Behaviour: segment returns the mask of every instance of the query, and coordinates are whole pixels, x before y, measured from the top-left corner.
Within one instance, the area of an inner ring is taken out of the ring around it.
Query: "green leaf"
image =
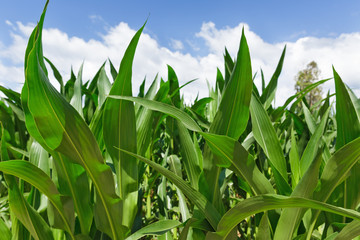
[[[333,67],[334,78],[335,82],[336,98],[336,109],[337,131],[336,148],[338,149],[353,140],[360,136],[360,125],[356,110],[347,90],[339,75],[337,73]]]
[[[146,75],[142,83],[139,88],[138,98],[139,97],[144,97],[145,93],[145,87],[146,79]],[[137,111],[137,110],[138,109],[134,110]]]
[[[336,97],[336,117],[337,129],[336,146],[336,150],[353,140],[360,136],[360,132],[359,111],[358,113],[359,106],[358,99],[351,94],[334,68],[333,69],[335,83]],[[347,194],[344,198],[345,204],[344,206],[350,208],[356,208],[360,201],[360,195],[358,189],[358,184],[360,173],[360,165],[359,163],[351,169],[351,173],[348,179],[344,183],[347,190],[344,194]]]
[[[289,111],[294,112],[295,109],[305,96],[305,95],[313,89],[322,84],[330,80],[330,78],[328,79],[326,79],[318,81],[306,87],[306,88],[299,92],[293,95],[286,100],[283,106],[279,107],[273,111],[272,116],[272,117],[274,120],[278,120],[283,114],[287,107],[292,101],[294,103],[291,106]],[[294,101],[294,102],[293,101],[296,97],[298,99]]]
[[[187,206],[186,200],[184,195],[179,188],[176,187],[176,190],[178,198],[179,203],[178,204],[180,210],[182,221],[184,222],[191,217],[190,214],[189,210]],[[174,172],[175,174],[181,178],[182,178],[182,171],[180,159],[175,155],[170,155],[167,161],[170,166],[170,170]]]
[[[98,98],[98,107],[102,108],[101,107],[105,101],[107,96],[109,93],[111,89],[111,84],[106,74],[105,69],[105,65],[103,65],[100,70],[99,75],[97,82],[97,86],[99,93]]]
[[[28,182],[36,188],[41,192],[46,195],[52,204],[53,204],[60,215],[67,231],[71,235],[73,231],[73,227],[71,222],[68,220],[72,218],[73,211],[65,210],[63,204],[61,197],[56,187],[48,175],[38,168],[29,162],[20,160],[12,160],[10,161],[0,162],[0,170],[6,174],[15,176],[20,178]]]
[[[93,218],[93,207],[90,202],[90,192],[88,178],[84,169],[79,165],[72,163],[63,154],[54,153],[53,156],[54,162],[54,166],[56,170],[59,186],[59,190],[61,193],[72,197],[76,213],[79,220],[82,234],[89,234]]]
[[[160,165],[154,162],[136,154],[129,152],[125,150],[121,150],[121,151],[135,157],[153,168],[174,183],[189,199],[193,204],[197,206],[200,211],[201,211],[213,228],[217,228],[216,227],[220,219],[220,215],[213,205],[199,192],[190,186],[181,178],[172,172],[166,169]]]
[[[205,139],[207,143],[214,155],[218,156],[217,160],[219,165],[225,167],[230,167],[237,175],[245,180],[250,186],[255,194],[259,194],[274,193],[273,187],[265,176],[261,173],[257,167],[253,158],[244,148],[239,142],[231,138],[226,136],[204,133],[200,133]]]
[[[149,147],[153,130],[154,113],[150,109],[146,109],[146,108],[136,103],[135,108],[138,107],[136,115],[137,148],[140,155],[144,156]],[[161,101],[166,96],[168,92],[167,90],[163,91],[164,88],[168,89],[168,85],[163,85],[161,89],[160,88],[157,94],[156,91],[158,84],[158,78],[156,77],[146,93],[145,98],[151,100],[155,99]]]
[[[307,170],[314,158],[318,150],[319,144],[323,135],[326,124],[328,120],[328,116],[330,111],[330,107],[329,107],[323,117],[319,125],[317,126],[316,127],[315,131],[308,142],[306,147],[302,155],[300,162],[300,174],[301,178]]]
[[[43,60],[41,38],[42,27],[44,19],[44,13],[30,38],[26,53],[25,68],[26,69],[25,82],[22,92],[21,98],[26,120],[26,125],[29,132],[49,153],[58,152],[66,156],[74,163],[79,164],[84,168],[91,179],[97,194],[95,206],[97,210],[102,210],[96,212],[95,220],[100,230],[105,232],[114,239],[122,239],[125,231],[123,226],[119,222],[120,209],[119,201],[120,199],[116,196],[113,178],[111,170],[104,162],[96,141],[93,135],[81,116],[56,90],[49,82]]]
[[[197,151],[190,135],[189,130],[184,127],[183,123],[176,119],[178,133],[179,133],[180,142],[181,146],[180,150],[182,154],[182,161],[184,165],[185,170],[190,181],[191,186],[196,189],[198,189],[199,176],[201,171],[200,166],[200,161],[198,157]]]
[[[106,148],[110,155],[114,163],[116,173],[117,191],[121,199],[122,216],[120,218],[123,225],[131,228],[137,212],[138,188],[138,162],[131,157],[119,151],[118,148],[125,149],[132,152],[137,152],[136,127],[134,104],[127,101],[108,98],[105,104],[103,115],[103,136]],[[126,50],[120,65],[119,72],[110,91],[110,95],[132,96],[132,86],[131,82],[132,76],[132,66],[136,48],[141,34],[145,26],[145,23],[135,34]]]
[[[195,234],[193,229],[191,228],[194,222],[198,221],[197,219],[193,218],[187,220],[185,225],[183,229],[180,234],[179,239],[180,240],[185,240],[189,239],[191,240],[196,239],[193,235]],[[204,238],[200,238],[198,239],[202,239]],[[197,231],[196,229],[195,231]]]
[[[171,96],[171,100],[173,105],[178,108],[180,107],[180,92],[178,91],[179,87],[179,82],[176,74],[173,68],[169,65],[167,65],[168,69],[168,80],[170,83],[169,95]]]
[[[328,161],[324,167],[320,180],[320,188],[314,192],[314,199],[318,201],[326,202],[336,187],[348,177],[348,174],[353,166],[360,160],[360,138],[359,138],[347,144],[336,152]],[[320,213],[318,210],[315,214],[314,212],[311,222],[311,227],[313,227]]]
[[[115,80],[117,77],[118,73],[111,60],[109,59],[108,58],[110,65],[110,69],[111,75],[114,81],[115,81]]]
[[[261,84],[262,82],[261,86],[262,92],[264,92],[266,87],[265,84],[265,79],[264,74],[262,69],[260,67],[261,77]]]
[[[201,129],[193,119],[188,115],[181,110],[175,107],[168,104],[147,99],[139,98],[135,97],[121,96],[113,95],[109,95],[109,98],[120,99],[131,101],[146,107],[152,110],[162,112],[171,116],[181,121],[184,125],[186,127],[190,130],[195,131],[201,131]]]
[[[270,229],[271,229],[270,223],[269,221],[267,212],[265,212],[261,219],[260,224],[259,222],[259,227],[258,231],[256,235],[256,238],[259,240],[266,240],[271,239],[271,233]]]
[[[216,84],[216,86],[219,90],[221,92],[223,91],[225,83],[225,81],[222,74],[219,69],[218,67],[217,69]]]
[[[282,70],[284,59],[286,51],[286,46],[285,46],[275,71],[268,85],[264,89],[260,99],[261,99],[261,102],[264,103],[264,108],[267,109],[271,104],[271,103],[275,98],[275,94],[279,77]],[[262,74],[262,80],[263,78],[263,72]]]
[[[2,219],[0,219],[0,233],[3,240],[10,240],[12,239],[12,235],[11,232],[8,227]]]
[[[353,239],[356,237],[360,236],[360,221],[356,220],[351,221],[353,222],[347,224],[334,239],[335,240],[344,240]]]
[[[49,153],[38,143],[39,142],[33,141],[30,148],[29,157],[30,158],[29,161],[33,164],[39,168],[49,176],[50,176]]]
[[[20,94],[10,89],[4,87],[0,85],[0,91],[12,101],[13,101],[19,106],[21,105]]]
[[[50,66],[53,72],[55,79],[59,82],[60,86],[61,93],[64,93],[64,85],[62,77],[60,73],[53,63],[47,58],[45,56],[44,58],[46,61]]]
[[[9,187],[8,189],[9,201],[10,208],[18,220],[22,223],[35,239],[50,239],[48,240],[54,239],[51,231],[49,227],[42,217],[41,217],[39,213],[34,210],[29,204],[23,196],[19,189],[17,185],[16,179],[12,176],[5,176],[7,182]],[[74,239],[74,237],[71,238]]]
[[[74,93],[70,101],[70,103],[79,113],[82,117],[84,117],[83,113],[82,104],[82,94],[81,90],[82,86],[82,80],[83,62],[79,70],[78,75],[75,81],[74,86]]]
[[[161,235],[174,228],[179,227],[182,223],[176,220],[161,220],[154,223],[148,225],[142,228],[125,239],[128,240],[136,240],[148,235],[152,235],[157,236]]]
[[[219,107],[212,124],[211,124],[209,132],[221,135],[226,135],[235,139],[239,138],[242,133],[246,128],[249,117],[249,107],[253,83],[252,80],[252,73],[250,55],[246,39],[243,30],[236,62],[228,83],[224,91]]]
[[[241,222],[245,218],[260,212],[271,210],[279,208],[311,208],[326,211],[355,219],[360,220],[360,213],[356,212],[356,211],[335,206],[321,202],[309,199],[297,197],[288,197],[280,195],[270,194],[265,195],[257,196],[246,199],[239,203],[234,207],[227,212],[221,219],[218,225],[216,233],[208,233],[206,240],[207,239],[226,239],[226,237],[237,224]]]
[[[214,134],[225,135],[235,139],[238,139],[245,129],[247,125],[249,117],[249,106],[253,84],[251,63],[249,50],[243,29],[236,62],[231,72],[229,80],[225,79],[226,86],[223,92],[221,100],[213,121],[209,128],[209,132]],[[221,170],[215,163],[211,153],[205,145],[204,154],[204,160],[203,164],[204,174],[210,193],[208,197],[222,213],[224,209],[219,190],[219,178]],[[232,60],[227,52],[225,56],[227,66],[231,68]]]
[[[4,174],[4,177],[8,185],[8,197],[10,209],[10,214],[12,222],[12,239],[20,238],[24,238],[23,234],[27,234],[22,231],[23,226],[19,223],[21,222],[35,239],[53,239],[53,237],[50,228],[38,212],[35,211],[25,199],[22,192],[20,192],[16,178],[13,176]],[[7,143],[6,142],[5,137],[1,137],[1,160],[4,162],[0,162],[2,164],[10,161],[6,148]],[[11,234],[5,230],[3,233],[5,238],[10,236],[11,240]],[[0,122],[2,136],[4,136],[4,129],[2,123]],[[72,234],[70,231],[70,237]]]
[[[225,67],[225,78],[224,80],[225,88],[228,83],[232,72],[234,68],[234,62],[231,57],[226,47],[225,50],[224,59]]]
[[[280,143],[270,119],[265,110],[263,106],[257,97],[253,94],[250,105],[251,119],[253,129],[252,129],[254,137],[257,142],[261,147],[268,158],[270,163],[274,167],[273,172],[277,171],[280,175],[275,175],[275,179],[278,188],[281,193],[290,193],[291,189],[287,182],[287,172],[286,161],[283,152],[281,148]]]
[[[320,150],[315,159],[311,163],[311,164],[302,178],[295,188],[290,197],[295,197],[312,198],[313,193],[317,185],[320,165],[322,160],[321,156],[321,152]],[[278,222],[274,236],[274,239],[284,240],[287,239],[292,239],[293,234],[301,219],[305,213],[306,209],[295,209],[284,209],[281,214],[280,218]]]
[[[310,111],[306,105],[305,103],[304,105],[304,101],[301,101],[304,114],[305,120],[309,129],[312,135],[313,134],[314,134],[316,127],[316,121],[312,115]]]
[[[300,179],[300,159],[298,150],[297,143],[295,136],[295,132],[294,128],[292,128],[291,133],[291,147],[289,155],[289,158],[291,170],[292,187],[295,188],[295,187],[298,183]]]

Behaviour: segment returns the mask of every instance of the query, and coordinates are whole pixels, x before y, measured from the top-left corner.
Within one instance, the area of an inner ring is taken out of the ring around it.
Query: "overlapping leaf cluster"
[[[358,190],[360,149],[360,101],[344,83],[334,69],[335,95],[329,95],[310,109],[304,97],[311,89],[329,80],[323,80],[313,84],[288,99],[282,107],[272,105],[285,56],[285,48],[275,71],[267,86],[261,71],[262,85],[260,90],[254,84],[249,49],[243,32],[235,61],[225,50],[223,75],[218,68],[215,88],[210,86],[209,97],[197,99],[190,105],[184,103],[175,70],[169,66],[167,80],[156,77],[145,92],[145,79],[136,98],[132,96],[132,65],[136,48],[144,26],[135,34],[124,55],[118,70],[109,62],[112,81],[107,75],[104,62],[92,80],[83,82],[81,66],[77,76],[71,71],[71,79],[65,82],[56,67],[42,55],[42,30],[46,7],[37,26],[31,34],[25,56],[25,83],[21,94],[0,86],[5,97],[0,102],[1,140],[0,229],[1,239],[149,239],[154,236],[161,239],[350,239],[360,235],[360,214],[358,210],[360,195]],[[60,92],[50,84],[46,62],[60,85]]]

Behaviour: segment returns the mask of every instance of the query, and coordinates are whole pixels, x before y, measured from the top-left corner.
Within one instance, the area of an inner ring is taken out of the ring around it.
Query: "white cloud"
[[[13,26],[13,24],[8,20],[6,20],[5,23],[9,26]]]
[[[360,33],[355,33],[343,34],[337,37],[326,38],[304,37],[292,42],[284,42],[272,44],[266,42],[250,29],[248,25],[242,23],[233,28],[217,29],[214,23],[204,23],[197,36],[203,38],[210,51],[219,56],[224,50],[224,45],[226,45],[231,55],[236,57],[241,31],[244,26],[245,33],[249,47],[252,60],[253,73],[261,68],[264,70],[265,78],[268,82],[275,69],[283,48],[287,44],[287,49],[283,69],[279,79],[277,101],[279,104],[285,101],[288,97],[294,93],[294,78],[297,72],[306,67],[307,64],[313,60],[317,62],[320,69],[322,78],[329,78],[333,76],[332,71],[332,64],[346,83],[357,92],[360,88],[360,83],[358,80],[360,72],[359,68],[360,60]],[[334,92],[334,85],[333,81],[329,81],[323,87],[325,94],[328,88]],[[255,82],[259,84],[259,77]]]
[[[179,40],[171,39],[170,42],[170,46],[175,50],[183,50],[184,46],[183,43]]]
[[[234,58],[238,49],[242,28],[244,28],[249,47],[252,60],[253,73],[262,68],[268,82],[275,69],[283,48],[287,44],[287,52],[282,73],[279,79],[277,104],[281,103],[294,92],[294,75],[313,59],[317,62],[324,78],[332,77],[332,63],[344,81],[358,92],[360,85],[357,80],[359,74],[360,54],[360,33],[343,34],[337,37],[322,38],[306,37],[300,38],[295,41],[276,43],[272,44],[264,41],[261,37],[252,31],[248,25],[242,23],[233,28],[227,27],[219,30],[214,23],[208,22],[203,25],[196,37],[203,40],[208,51],[205,56],[195,56],[188,53],[183,53],[176,51],[184,47],[177,39],[172,41],[172,47],[175,51],[159,45],[158,41],[146,33],[142,34],[136,51],[133,69],[133,85],[134,93],[137,93],[139,86],[145,75],[149,84],[158,72],[165,79],[167,75],[167,63],[175,69],[181,84],[198,77],[199,80],[184,88],[182,92],[188,100],[196,98],[198,91],[201,97],[207,96],[207,80],[214,84],[217,66],[223,72],[223,54],[225,45]],[[122,22],[106,31],[98,41],[93,39],[86,41],[79,37],[70,37],[59,29],[45,29],[43,36],[44,53],[57,67],[65,79],[69,78],[71,63],[76,73],[84,60],[84,81],[92,78],[98,69],[107,58],[111,59],[115,66],[119,66],[123,54],[132,37],[136,31],[130,28],[127,24]],[[0,83],[5,86],[20,90],[19,82],[23,82],[23,59],[28,37],[35,24],[24,24],[17,22],[11,33],[12,43],[6,46],[0,42]],[[323,87],[334,89],[334,82],[329,82]]]

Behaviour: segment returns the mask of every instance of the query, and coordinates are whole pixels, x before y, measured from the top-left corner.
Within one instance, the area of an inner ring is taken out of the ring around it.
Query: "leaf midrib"
[[[83,166],[86,170],[90,176],[97,190],[100,194],[99,195],[104,206],[105,211],[109,221],[114,239],[117,239],[116,233],[114,229],[114,225],[110,216],[110,213],[107,205],[100,187],[99,186],[97,182],[98,181],[93,181],[95,180],[94,176],[88,167],[85,160],[84,160],[82,156],[78,151],[74,143],[65,129],[57,114],[52,105],[47,93],[43,87],[42,90],[45,95],[46,99],[48,102],[50,107],[53,112],[56,119],[60,125],[62,129],[79,158],[83,162],[84,166]],[[70,229],[69,225],[68,227],[68,222],[65,220],[66,223],[68,228]],[[29,103],[30,94],[28,94],[28,101]],[[37,58],[38,60],[38,55],[39,54],[35,53]],[[62,218],[64,218],[65,217],[61,214]],[[28,92],[29,90],[29,85],[28,87]],[[31,51],[35,51],[34,49]],[[29,110],[30,112],[30,107]]]

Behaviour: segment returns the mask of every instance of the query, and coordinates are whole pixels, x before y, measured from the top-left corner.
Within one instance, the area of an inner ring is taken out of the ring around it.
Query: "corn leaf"
[[[265,211],[280,208],[311,208],[326,211],[355,219],[360,221],[360,213],[350,209],[346,209],[310,199],[303,198],[297,197],[290,197],[279,195],[269,194],[257,196],[244,200],[228,211],[221,219],[218,225],[216,233],[208,233],[206,239],[226,239],[227,236],[235,226],[248,216]]]
[[[148,225],[142,228],[125,239],[128,240],[136,240],[148,235],[151,235],[156,236],[161,235],[172,229],[181,225],[181,224],[183,224],[176,220],[161,220],[154,223]]]
[[[190,130],[195,131],[201,131],[201,129],[193,119],[188,115],[181,110],[171,105],[156,101],[135,97],[122,96],[114,95],[109,95],[109,98],[120,99],[131,101],[146,107],[152,110],[162,112],[171,116],[181,121],[184,125],[186,127]]]
[[[360,136],[360,125],[358,112],[357,110],[359,106],[358,101],[349,91],[338,74],[333,67],[334,78],[335,82],[336,98],[336,116],[337,128],[336,149],[338,149],[344,145],[357,138]],[[350,176],[344,183],[347,190],[345,198],[345,207],[352,208],[356,208],[360,201],[360,194],[358,190],[358,183],[360,175],[360,165],[359,163],[351,169]]]
[[[211,124],[209,132],[221,135],[225,135],[237,139],[245,129],[249,118],[249,107],[251,96],[253,82],[252,81],[252,75],[250,55],[246,39],[243,30],[236,62],[228,83],[224,91],[219,107],[212,124]]]
[[[196,189],[198,189],[199,176],[201,171],[200,166],[200,162],[198,154],[196,153],[196,149],[193,141],[188,130],[189,129],[186,129],[182,122],[178,120],[176,121],[177,125],[177,132],[178,130],[180,140],[181,148],[180,150],[182,154],[182,161],[184,165],[185,170],[190,181],[191,186]]]
[[[0,219],[0,231],[1,237],[5,240],[10,240],[12,239],[12,235],[11,232],[8,227],[2,219]]]
[[[50,239],[48,240],[54,239],[51,231],[48,225],[40,215],[40,214],[33,209],[26,200],[23,196],[19,189],[17,185],[16,180],[13,176],[5,176],[7,182],[9,186],[9,196],[10,208],[18,220],[22,223],[35,239],[39,240],[44,239]]]
[[[265,110],[263,106],[257,97],[253,94],[250,105],[251,119],[252,124],[253,128],[253,134],[255,139],[259,144],[268,158],[270,163],[274,168],[274,173],[278,172],[280,175],[275,175],[275,179],[278,188],[281,193],[286,194],[291,193],[291,189],[287,182],[287,170],[286,163],[283,152],[281,148],[280,143],[270,119]]]
[[[59,71],[55,66],[48,58],[44,57],[44,58],[46,61],[50,66],[53,72],[53,74],[56,80],[58,81],[60,85],[60,89],[62,94],[64,93],[64,83],[61,75]]]
[[[230,167],[238,176],[242,178],[248,183],[255,194],[259,194],[274,193],[273,187],[268,180],[258,169],[253,158],[251,156],[238,141],[226,136],[204,133],[200,133],[205,139],[207,143],[214,155],[218,156],[217,161],[218,159],[217,165],[224,167]]]
[[[360,138],[357,139],[347,144],[336,152],[328,161],[324,167],[320,180],[319,184],[321,187],[314,192],[314,199],[318,201],[326,202],[336,187],[348,177],[348,174],[353,166],[360,160]],[[313,229],[318,216],[320,212],[316,211],[313,215],[311,221],[311,225]],[[309,234],[311,232],[309,229]]]
[[[261,102],[264,104],[264,108],[267,109],[271,104],[271,103],[275,98],[275,94],[279,77],[282,70],[284,60],[286,51],[286,46],[285,46],[275,71],[268,85],[264,89],[260,98]],[[262,81],[264,78],[263,79],[263,74],[261,71],[262,75]]]
[[[22,225],[17,221],[19,220],[26,228],[35,239],[53,239],[51,231],[48,225],[40,215],[39,213],[34,210],[26,200],[20,190],[15,176],[3,174],[8,185],[8,196],[10,209],[12,220],[12,235],[9,231],[3,230],[2,232],[4,239],[11,239],[11,234],[14,239],[17,237],[24,237],[20,231]],[[7,144],[4,134],[5,130],[1,122],[0,121],[1,131],[1,160],[0,164],[11,162],[6,148]],[[72,233],[70,230],[70,236]]]
[[[338,149],[353,140],[360,136],[360,125],[356,110],[356,109],[343,82],[340,77],[337,73],[333,67],[336,92],[336,109],[337,131],[338,133],[336,143],[336,148]]]
[[[121,220],[122,224],[130,228],[136,216],[138,195],[138,165],[137,160],[119,151],[118,148],[125,149],[133,152],[137,152],[136,127],[134,104],[130,102],[122,100],[117,100],[109,98],[106,102],[103,114],[103,136],[106,148],[114,162],[116,174],[116,179],[119,195],[122,200],[121,203],[122,213]],[[125,53],[120,65],[119,72],[110,91],[110,95],[118,94],[124,96],[132,96],[132,87],[131,83],[132,73],[132,65],[138,41],[145,25],[144,24],[137,32],[132,39]]]
[[[300,179],[300,159],[298,151],[297,142],[295,136],[295,132],[294,128],[292,128],[291,133],[291,147],[289,155],[289,159],[291,170],[292,187],[295,188],[295,187],[298,183]]]
[[[83,113],[82,104],[82,95],[81,90],[82,84],[82,80],[83,62],[79,70],[78,75],[75,81],[74,86],[74,93],[70,101],[70,103],[79,113],[82,117],[84,117]]]
[[[334,239],[335,240],[344,240],[353,239],[356,237],[360,236],[360,221],[356,220],[351,221],[353,222],[347,224],[336,236]]]
[[[38,168],[29,162],[20,160],[12,160],[10,161],[0,162],[0,170],[6,174],[15,176],[20,178],[28,182],[35,187],[41,192],[46,195],[51,202],[55,207],[60,214],[62,220],[65,225],[65,229],[71,234],[73,231],[73,225],[69,221],[72,217],[73,212],[68,210],[66,211],[62,202],[61,197],[56,187],[48,175]]]
[[[274,236],[274,240],[279,239],[279,240],[292,239],[293,234],[301,219],[305,213],[306,209],[296,209],[290,208],[292,209],[287,208],[282,211]],[[319,170],[322,159],[321,156],[321,152],[319,152],[317,156],[313,161],[300,181],[295,188],[290,197],[296,197],[311,198],[317,184],[318,180]]]
[[[185,196],[187,196],[192,203],[198,207],[198,208],[206,218],[213,228],[216,228],[217,224],[220,219],[220,215],[213,205],[198,191],[193,188],[182,179],[172,172],[166,169],[160,165],[154,162],[136,154],[129,152],[125,150],[121,150],[123,152],[133,156],[152,167],[153,168],[171,181],[183,192]]]
[[[100,229],[115,239],[122,239],[124,235],[124,229],[118,221],[118,217],[120,213],[119,198],[116,197],[114,183],[110,168],[104,162],[95,139],[87,125],[79,114],[56,90],[50,83],[48,79],[46,69],[43,60],[41,40],[41,35],[45,12],[44,10],[38,25],[33,32],[30,38],[26,53],[25,63],[26,75],[21,97],[26,119],[26,125],[31,135],[49,152],[58,152],[65,155],[74,163],[79,164],[85,168],[93,183],[96,190],[97,196],[96,206],[98,210],[95,220]],[[42,103],[41,108],[38,103]]]
[[[90,202],[90,192],[88,178],[84,169],[80,165],[72,163],[70,161],[67,157],[61,154],[57,153],[53,153],[54,165],[56,169],[60,193],[72,197],[75,211],[79,220],[80,225],[82,234],[86,235],[89,234],[93,218],[93,207]]]
[[[302,155],[300,162],[300,174],[301,178],[307,170],[314,158],[318,150],[319,144],[323,135],[326,124],[328,120],[328,116],[330,111],[330,107],[329,107],[323,117],[320,123],[316,128],[307,145]]]
[[[152,132],[153,131],[152,127],[154,115],[153,111],[142,106],[136,103],[135,108],[137,105],[138,109],[136,115],[137,148],[140,155],[144,156],[150,144]],[[162,91],[168,86],[163,85],[161,90],[160,88],[156,94],[156,90],[158,85],[158,78],[156,77],[145,95],[146,99],[154,100],[154,98],[159,101],[161,101],[167,95],[168,91]]]
[[[221,100],[213,121],[210,126],[209,131],[211,133],[228,136],[233,138],[238,139],[245,129],[247,125],[249,117],[249,107],[253,83],[252,78],[252,70],[249,50],[243,29],[238,53],[236,62],[232,69],[231,57],[229,60],[229,54],[226,54],[226,65],[231,73],[229,80],[225,79],[226,86],[223,92]],[[215,163],[211,151],[209,151],[207,146],[205,146],[203,166],[204,174],[209,189],[210,189],[208,198],[212,201],[222,214],[224,209],[220,194],[219,179],[221,169]]]

